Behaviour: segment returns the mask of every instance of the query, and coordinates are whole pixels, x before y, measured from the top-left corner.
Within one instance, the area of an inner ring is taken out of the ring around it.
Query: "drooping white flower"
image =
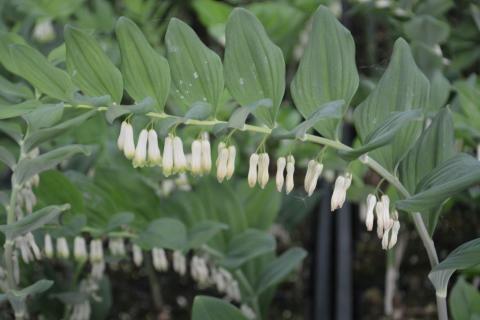
[[[130,123],[126,123],[125,127],[125,131],[123,148],[124,154],[127,159],[132,159],[135,155],[135,146],[133,132],[133,128],[131,124]]]
[[[103,260],[96,261],[91,263],[91,273],[90,273],[92,278],[97,280],[101,280],[103,277],[105,270],[106,264],[104,260],[102,259]]]
[[[180,173],[184,172],[187,168],[187,161],[184,152],[183,147],[183,143],[180,137],[176,136],[173,139],[173,151],[174,167],[174,171],[178,173]]]
[[[343,205],[346,199],[346,194],[348,190],[348,189],[351,185],[352,179],[352,175],[351,173],[347,173],[343,176],[338,176],[335,182],[334,190],[332,195],[331,204],[331,210],[332,212],[337,209],[340,209]]]
[[[141,266],[141,265],[143,261],[143,255],[142,250],[138,245],[134,244],[132,247],[133,255],[133,259],[134,263],[137,267]]]
[[[153,248],[152,251],[152,260],[155,271],[156,270],[160,272],[168,271],[168,262],[165,251],[161,248]]]
[[[269,178],[269,161],[270,161],[268,153],[262,153],[259,155],[258,172],[258,180],[259,186],[263,189],[267,185]]]
[[[61,238],[57,238],[56,247],[57,255],[59,258],[68,259],[69,257],[69,249],[67,241],[64,237],[59,237]]]
[[[165,140],[163,152],[162,164],[163,174],[167,177],[171,175],[173,168],[174,163],[173,152],[173,139],[170,135],[165,138]]]
[[[159,165],[162,163],[161,151],[158,145],[158,137],[156,132],[153,128],[148,131],[148,162],[150,166],[154,166]]]
[[[319,163],[320,162],[315,162],[312,173],[310,178],[308,192],[308,196],[311,196],[315,190],[317,185],[318,180],[323,170],[323,164]]]
[[[83,302],[77,303],[73,305],[73,308],[72,313],[70,317],[70,320],[83,320],[90,319],[91,317],[91,307],[89,299],[85,299]]]
[[[235,168],[236,149],[235,146],[231,145],[228,148],[228,154],[227,167],[226,176],[227,180],[230,180],[233,175]]]
[[[286,184],[285,186],[286,190],[286,194],[288,194],[293,190],[294,186],[294,180],[295,162],[294,158],[291,154],[287,157],[287,161],[286,170],[287,171],[286,178]]]
[[[125,254],[125,247],[124,242],[122,238],[110,238],[108,244],[110,253],[114,256],[124,256]]]
[[[76,236],[74,240],[74,257],[76,261],[83,262],[87,260],[88,258],[88,254],[85,239],[81,236]]]
[[[135,151],[135,153],[133,161],[133,166],[136,168],[145,166],[146,162],[147,150],[148,132],[146,129],[142,129],[140,133]]]
[[[191,146],[191,166],[190,170],[194,175],[198,175],[202,174],[202,144],[200,140],[196,139],[197,140],[194,140]]]
[[[366,202],[367,202],[366,211],[366,221],[365,219],[366,226],[368,231],[371,231],[373,229],[374,219],[374,212],[375,206],[377,202],[376,196],[372,194],[368,194]]]
[[[286,165],[286,158],[284,157],[279,157],[277,160],[277,164],[276,181],[276,185],[278,192],[281,192],[283,187],[284,181],[284,173]]]
[[[242,304],[240,308],[240,309],[242,313],[247,319],[252,320],[256,319],[256,315],[252,308],[251,308],[247,305],[246,304]]]
[[[223,144],[221,143],[218,148],[219,148],[218,157],[216,162],[217,168],[217,179],[220,183],[223,182],[223,181],[227,174],[227,169],[229,154],[228,148]]]
[[[380,240],[383,236],[384,230],[384,205],[383,201],[379,201],[376,203],[375,210],[377,221],[377,235]]]
[[[391,237],[389,242],[388,249],[390,249],[394,247],[397,242],[398,238],[398,234],[400,227],[400,222],[397,220],[395,220],[392,227],[391,232]]]
[[[53,258],[54,254],[54,251],[53,244],[51,236],[47,233],[46,233],[44,237],[44,250],[46,257],[51,258],[49,259]]]
[[[38,41],[42,43],[49,42],[55,39],[56,35],[52,22],[49,18],[44,20],[36,22],[33,32],[33,38]]]
[[[383,203],[383,217],[384,229],[389,229],[391,228],[393,224],[393,220],[390,216],[390,212],[389,209],[390,205],[390,201],[388,195],[382,195],[381,200]]]
[[[25,236],[27,242],[31,249],[36,260],[41,260],[42,257],[41,252],[38,246],[35,241],[35,239],[32,233],[30,232],[28,232]]]
[[[202,171],[205,175],[206,174],[210,173],[212,165],[211,156],[211,152],[210,143],[208,139],[208,134],[206,134],[202,137],[201,142],[201,163]]]
[[[117,141],[117,146],[120,151],[123,151],[124,147],[126,130],[125,130],[127,123],[126,121],[123,121],[121,124],[120,132]]]
[[[200,284],[205,285],[207,282],[209,278],[208,266],[207,265],[205,259],[202,258],[197,256],[193,256],[190,266],[190,272],[193,279]]]
[[[389,229],[385,229],[383,234],[382,241],[382,249],[386,250],[388,249],[389,239],[389,235],[391,228],[387,228]]]
[[[304,182],[304,188],[307,193],[309,192],[310,186],[315,166],[317,162],[313,159],[308,162],[307,169]]]
[[[98,239],[95,239],[90,242],[90,261],[92,264],[99,263],[103,261],[104,261],[104,257],[102,240]]]
[[[249,163],[248,182],[249,186],[252,188],[254,187],[257,181],[257,171],[259,159],[259,155],[256,153],[255,153],[250,156]]]
[[[26,237],[22,236],[18,236],[15,240],[15,247],[20,250],[21,257],[24,262],[24,263],[28,264],[29,262],[34,260],[34,257],[32,253],[29,245],[26,239]]]
[[[184,276],[186,273],[186,258],[181,251],[176,250],[173,254],[173,267],[174,271],[178,273],[179,275]]]

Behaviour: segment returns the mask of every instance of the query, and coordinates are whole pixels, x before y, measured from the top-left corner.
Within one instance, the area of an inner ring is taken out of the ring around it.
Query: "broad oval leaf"
[[[121,73],[111,61],[93,37],[82,30],[68,25],[65,28],[66,57],[67,67],[74,82],[86,95],[97,96],[110,95],[113,101],[120,105],[123,93],[123,81]]]
[[[56,123],[60,121],[63,115],[64,107],[63,102],[58,104],[47,104],[45,105],[41,104],[36,107],[33,111],[22,116],[25,120],[29,126],[29,130],[32,131],[53,126]]]
[[[134,240],[141,248],[149,250],[155,247],[176,250],[183,250],[187,245],[187,232],[184,224],[180,220],[171,218],[160,218],[150,223],[147,228],[140,233],[138,238]]]
[[[359,78],[355,62],[355,46],[352,35],[336,18],[328,8],[320,5],[313,17],[313,23],[308,45],[300,62],[299,68],[291,85],[291,91],[296,107],[302,114],[306,118],[330,101],[337,100],[344,100],[343,113],[348,107],[358,87]],[[315,129],[321,134],[329,138],[334,138],[338,136],[337,131],[340,120],[332,119],[316,125]]]
[[[450,28],[448,24],[436,18],[431,15],[420,15],[412,17],[412,19],[404,24],[404,29],[407,36],[410,40],[422,42],[431,46],[438,44],[444,43],[447,39],[450,32]]]
[[[208,103],[212,105],[214,111],[216,111],[222,94],[224,90],[224,84],[223,67],[220,57],[203,43],[196,34],[194,30],[180,20],[173,18],[170,22],[165,36],[165,40],[167,49],[167,56],[171,71],[172,81],[172,93],[177,103],[184,107],[189,108],[194,104],[200,102]]]
[[[400,112],[415,109],[425,110],[428,106],[429,90],[429,82],[416,65],[413,58],[409,47],[405,40],[399,38],[395,43],[391,60],[386,70],[375,89],[371,93],[354,111],[354,121],[358,134],[363,142],[377,127],[378,125],[386,120],[392,112]],[[390,145],[378,150],[372,152],[368,155],[375,159],[388,170],[393,172],[397,164],[405,155],[409,150],[420,133],[422,124],[417,122],[412,122],[397,133],[396,137]]]
[[[243,106],[265,99],[271,99],[273,103],[272,108],[260,108],[253,112],[256,117],[270,128],[274,128],[277,113],[285,91],[285,63],[282,51],[269,38],[264,28],[258,19],[250,12],[241,8],[237,8],[232,11],[226,26],[226,41],[224,62],[225,66],[225,79],[227,88],[234,98]]]
[[[154,99],[155,110],[162,113],[169,93],[171,79],[169,66],[166,59],[154,50],[150,45],[141,31],[135,23],[126,17],[120,17],[116,25],[116,35],[119,43],[121,55],[121,68],[125,83],[126,92],[138,103],[148,97]]]
[[[25,40],[21,36],[14,33],[5,32],[0,30],[0,62],[5,68],[7,70],[13,73],[17,73],[15,68],[16,66],[12,58],[10,53],[9,46],[13,44],[19,44],[26,45]]]
[[[212,221],[204,220],[206,221],[201,221],[197,223],[189,230],[188,235],[188,244],[189,248],[198,248],[202,245],[206,243],[212,238],[220,232],[220,231],[228,229],[228,226],[220,222]]]
[[[2,146],[0,146],[0,162],[4,163],[6,165],[11,169],[16,165],[16,160],[14,156],[9,150]]]
[[[415,194],[407,199],[396,201],[396,208],[410,212],[421,212],[436,207],[452,196],[458,193],[476,183],[480,182],[480,161],[467,154],[461,153],[443,162],[428,174],[417,184]]]
[[[41,105],[41,102],[37,100],[29,100],[24,102],[16,104],[6,105],[0,106],[0,120],[12,118],[20,116],[30,112],[34,110],[39,106]]]
[[[197,296],[194,300],[192,310],[192,320],[248,320],[238,309],[228,302],[222,299],[212,297],[204,296]]]
[[[465,281],[464,277],[460,277],[455,284],[452,289],[449,298],[449,307],[453,320],[476,320],[480,315],[480,293],[476,287],[470,284]]]
[[[60,100],[64,100],[68,101],[72,99],[74,87],[67,73],[60,69],[55,67],[39,52],[33,48],[26,45],[15,44],[10,46],[10,53],[12,61],[15,65],[15,73],[25,79],[41,92],[49,96]]]

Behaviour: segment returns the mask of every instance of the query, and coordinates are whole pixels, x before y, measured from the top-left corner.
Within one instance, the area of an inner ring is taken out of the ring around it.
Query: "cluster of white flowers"
[[[20,236],[15,239],[15,246],[20,252],[23,261],[28,264],[30,262],[36,260],[40,260],[42,257],[41,252],[35,241],[33,234],[30,232],[22,236]]]
[[[210,283],[215,286],[218,292],[224,294],[227,299],[234,301],[241,301],[241,295],[238,283],[229,271],[223,268],[218,268],[212,267],[210,273]]]
[[[263,152],[259,154],[255,153],[250,156],[249,164],[248,181],[249,186],[253,188],[258,181],[259,186],[263,189],[268,182],[269,178],[269,167],[270,159],[268,153]]]
[[[390,198],[386,195],[382,195],[380,201],[377,201],[377,198],[372,194],[367,195],[367,203],[366,207],[367,209],[365,222],[368,231],[372,231],[374,222],[376,215],[377,227],[377,235],[379,239],[382,239],[382,248],[385,250],[393,248],[397,242],[399,229],[400,229],[400,223],[398,219],[398,212],[394,210],[390,212]]]
[[[37,199],[33,191],[33,187],[38,187],[40,180],[38,173],[26,181],[20,188],[17,193],[16,202],[15,212],[17,220],[21,219],[27,214],[31,214],[35,205],[37,204]],[[34,147],[31,151],[27,153],[26,158],[31,159],[36,158],[39,154],[39,149]]]
[[[208,134],[204,133],[201,138],[194,140],[191,146],[191,155],[190,168],[191,172],[195,175],[199,175],[208,174],[211,170],[212,166],[211,155],[211,149]]]
[[[200,285],[205,285],[208,283],[209,279],[209,271],[206,259],[203,258],[198,256],[194,255],[191,260],[190,265],[190,272],[192,279],[196,281]]]
[[[168,271],[169,265],[167,257],[164,249],[160,248],[153,248],[152,251],[152,259],[153,265],[155,270],[162,272]],[[135,251],[134,254],[135,256]]]
[[[110,254],[114,256],[124,256],[126,253],[125,246],[123,238],[109,238],[108,246],[109,248]]]
[[[220,142],[218,146],[218,156],[216,161],[217,173],[217,180],[221,183],[226,178],[228,181],[233,175],[235,168],[236,148],[232,145],[228,146],[224,142]]]
[[[285,190],[287,195],[293,190],[294,184],[295,158],[290,154],[287,158],[283,157],[277,158],[276,185],[278,192],[282,192],[283,186],[285,182]],[[286,178],[284,178],[284,172],[286,167],[287,174],[286,172]]]

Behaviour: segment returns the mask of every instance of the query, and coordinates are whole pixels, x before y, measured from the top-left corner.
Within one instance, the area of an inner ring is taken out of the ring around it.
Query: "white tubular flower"
[[[16,238],[15,239],[15,247],[20,250],[21,256],[24,263],[28,264],[29,262],[34,260],[34,258],[27,241],[25,237],[24,236],[20,236]]]
[[[389,241],[389,234],[391,229],[386,229],[384,232],[382,239],[382,249],[386,250],[388,249]]]
[[[323,170],[323,164],[321,164],[317,162],[316,161],[313,167],[313,172],[312,172],[309,184],[308,192],[308,196],[311,196],[315,190],[317,185],[318,180]]]
[[[143,261],[143,255],[142,250],[138,245],[134,244],[132,248],[133,255],[133,259],[134,263],[137,267],[141,266],[141,265]]]
[[[293,190],[294,186],[294,180],[295,162],[294,157],[291,155],[290,154],[287,158],[287,163],[286,168],[287,172],[286,177],[286,187],[285,185],[286,190],[286,194],[288,194]]]
[[[394,247],[397,242],[399,229],[400,229],[400,222],[397,220],[395,220],[392,227],[391,236],[390,241],[388,245],[388,249],[390,249]]]
[[[365,219],[367,230],[370,231],[373,229],[374,219],[374,211],[377,201],[376,196],[372,194],[368,194],[366,202],[367,202],[366,217],[366,221]]]
[[[184,276],[186,273],[186,259],[182,252],[178,251],[174,251],[173,256],[173,267],[174,271],[178,273],[179,275]]]
[[[150,166],[152,166],[161,165],[162,161],[161,153],[158,144],[158,137],[156,132],[153,128],[148,131],[148,162]]]
[[[27,242],[31,249],[36,260],[41,260],[42,257],[41,252],[38,246],[35,241],[33,234],[30,232],[25,235],[25,237]]]
[[[254,187],[257,181],[257,170],[259,159],[259,155],[256,153],[255,153],[250,156],[249,164],[248,181],[249,186],[252,188]]]
[[[334,189],[331,200],[331,210],[332,212],[337,209],[341,208],[342,206],[340,203],[343,197],[344,188],[345,184],[345,178],[342,176],[338,176],[335,182]]]
[[[247,319],[252,320],[256,319],[256,315],[252,308],[251,308],[247,305],[246,304],[242,304],[240,309],[242,313]]]
[[[163,174],[167,177],[171,175],[173,168],[174,163],[173,152],[173,140],[171,136],[170,135],[165,138],[163,153],[162,166],[163,170]]]
[[[226,176],[227,180],[230,180],[233,175],[235,168],[236,149],[235,146],[232,145],[228,147],[228,156],[227,165]]]
[[[44,250],[46,257],[51,259],[54,255],[54,251],[53,244],[51,236],[47,233],[44,238]]]
[[[264,188],[267,184],[269,179],[269,157],[268,153],[263,153],[259,155],[258,172],[258,182],[261,188],[264,189]]]
[[[196,175],[200,175],[202,172],[202,145],[201,141],[197,139],[198,140],[194,140],[191,146],[191,165],[190,169],[193,174]]]
[[[152,251],[152,259],[153,265],[155,270],[160,271],[158,272],[168,271],[168,262],[165,251],[161,248],[153,248]]]
[[[145,166],[146,162],[147,150],[148,132],[146,129],[142,129],[140,133],[135,151],[135,153],[133,161],[133,166],[136,168]]]
[[[34,175],[31,179],[33,188],[34,187],[38,187],[40,182],[40,179],[38,174]]]
[[[383,217],[384,229],[390,229],[393,225],[393,220],[390,216],[389,208],[390,206],[390,201],[388,196],[386,195],[382,195],[381,200],[383,203]]]
[[[38,41],[43,43],[48,42],[49,42],[55,39],[56,35],[52,22],[50,19],[49,19],[37,22],[34,28],[33,33],[33,38]]]
[[[216,162],[217,166],[217,179],[220,183],[223,182],[223,181],[227,174],[227,169],[229,154],[228,147],[227,149],[224,145],[221,148],[219,144],[219,152],[218,157]]]
[[[91,269],[91,277],[96,280],[101,280],[103,277],[105,269],[105,265],[106,265],[104,260],[99,260],[101,261],[92,262]]]
[[[57,256],[60,258],[67,259],[69,258],[69,249],[67,241],[64,237],[59,237],[61,238],[57,238],[56,248],[57,252]]]
[[[173,151],[174,167],[174,171],[180,173],[185,171],[187,167],[187,163],[183,148],[183,143],[180,137],[176,136],[175,136],[173,140]]]
[[[87,260],[88,259],[88,255],[87,251],[86,242],[84,238],[80,236],[76,236],[74,240],[74,256],[75,260],[79,262],[83,262]]]
[[[194,256],[191,261],[190,268],[191,275],[193,279],[197,282],[202,285],[206,284],[209,278],[208,268],[205,259],[202,258],[197,256]]]
[[[104,259],[102,240],[98,239],[90,241],[90,262],[93,264],[91,265],[102,262]]]
[[[304,188],[307,193],[308,193],[310,188],[310,184],[315,166],[317,162],[314,160],[310,160],[308,163],[304,183]]]
[[[377,221],[377,235],[380,240],[383,236],[384,230],[384,203],[381,201],[380,201],[376,203],[375,209]]]
[[[124,245],[124,240],[123,238],[119,238],[116,240],[117,244],[117,252],[119,256],[123,256],[126,255],[125,244]]]
[[[125,127],[125,131],[123,148],[124,154],[127,159],[132,159],[135,155],[135,146],[133,132],[133,128],[131,124],[126,122]]]
[[[276,185],[278,192],[281,192],[283,187],[284,181],[284,173],[286,165],[286,159],[285,157],[281,157],[277,159],[277,164],[276,181]]]
[[[126,130],[125,131],[127,123],[124,120],[121,124],[120,132],[117,141],[117,146],[120,151],[123,151],[124,147]]]
[[[211,156],[211,152],[210,143],[208,139],[208,135],[207,135],[203,137],[202,136],[201,145],[201,165],[202,171],[205,175],[206,174],[210,173],[212,165]]]

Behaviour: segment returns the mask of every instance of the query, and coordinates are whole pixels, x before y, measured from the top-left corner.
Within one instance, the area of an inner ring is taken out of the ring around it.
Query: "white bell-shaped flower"
[[[25,236],[27,242],[31,249],[36,260],[41,260],[42,257],[41,252],[41,251],[36,243],[35,239],[32,233],[30,232],[28,232]]]
[[[205,175],[206,174],[210,173],[212,165],[211,154],[211,150],[210,143],[208,139],[208,134],[202,137],[201,142],[201,165],[202,171]]]
[[[190,168],[191,172],[195,175],[199,175],[203,173],[202,166],[202,145],[201,141],[197,139],[198,140],[194,140],[191,146],[191,164]]]
[[[126,121],[123,121],[121,124],[120,132],[117,141],[117,146],[120,151],[123,151],[124,147],[126,130],[125,130],[127,123]]]
[[[277,160],[277,168],[276,177],[275,182],[276,180],[276,185],[278,192],[281,192],[283,188],[284,182],[284,173],[286,165],[286,158],[284,157],[279,157]]]
[[[98,239],[97,239],[90,241],[90,261],[92,264],[99,263],[103,261],[104,261],[104,257],[102,240]]]
[[[377,201],[375,195],[371,194],[370,193],[367,197],[366,204],[367,202],[366,209],[366,217],[365,221],[366,225],[368,231],[371,231],[373,229],[374,219],[374,211]]]
[[[57,239],[56,247],[57,255],[59,258],[68,259],[70,253],[68,245],[66,238],[62,237],[58,238]]]
[[[390,249],[394,247],[397,242],[398,238],[398,235],[400,227],[400,222],[397,220],[395,220],[391,229],[391,237],[388,245],[388,249]]]
[[[315,166],[317,162],[314,160],[310,160],[307,165],[307,168],[304,181],[304,188],[307,193],[308,193],[310,188],[310,184],[314,170]]]
[[[389,195],[382,195],[381,200],[383,203],[383,217],[384,229],[389,229],[391,228],[393,224],[393,220],[390,216],[390,209],[389,211],[390,205],[390,200],[388,196]]]
[[[54,251],[52,239],[50,235],[51,234],[46,233],[44,237],[44,248],[45,256],[51,259],[54,255]]]
[[[183,147],[183,143],[180,137],[176,136],[175,136],[173,140],[173,151],[174,167],[174,171],[178,173],[180,173],[184,172],[187,168],[187,161],[184,152]]]
[[[382,241],[382,249],[386,250],[388,249],[389,241],[389,236],[391,228],[387,228],[389,229],[385,229],[383,234]]]
[[[127,159],[132,159],[135,155],[135,145],[132,125],[130,123],[126,123],[125,126],[125,132],[123,148],[124,154]]]
[[[141,266],[141,265],[143,261],[143,254],[142,250],[138,245],[134,244],[132,247],[133,259],[134,263],[137,267]]]
[[[323,170],[323,164],[316,162],[315,161],[311,175],[309,183],[308,194],[308,196],[311,196],[315,190],[317,185],[318,180]]]
[[[231,145],[228,148],[228,155],[226,175],[227,180],[230,180],[234,173],[235,167],[236,150],[235,146]]]
[[[148,162],[150,166],[154,166],[161,165],[162,161],[161,152],[158,143],[158,137],[156,132],[153,128],[148,131],[148,155],[147,153]]]
[[[79,262],[83,262],[87,260],[88,259],[88,255],[86,243],[85,239],[81,236],[77,236],[74,240],[74,252],[73,252],[75,260]]]
[[[294,186],[294,180],[295,162],[294,158],[291,154],[287,157],[287,161],[286,170],[287,171],[286,178],[286,186],[285,184],[286,190],[286,194],[288,194],[293,190]]]
[[[173,256],[173,267],[174,271],[178,273],[179,275],[184,276],[186,273],[186,258],[182,252],[180,251],[174,251]]]
[[[168,262],[165,251],[161,248],[153,248],[152,251],[152,262],[155,270],[159,271],[160,272],[168,271]]]
[[[241,311],[244,316],[249,320],[254,320],[256,319],[256,315],[252,308],[251,308],[247,305],[246,304],[242,304],[240,308]]]
[[[377,235],[380,240],[383,236],[384,230],[384,205],[383,201],[379,201],[376,203],[375,210],[377,221]]]
[[[168,177],[172,174],[174,164],[173,151],[173,139],[170,135],[165,138],[163,153],[162,164],[162,166],[163,174]]]
[[[133,161],[133,165],[135,168],[139,167],[143,167],[146,165],[147,149],[148,136],[148,132],[146,129],[142,129],[140,133],[135,151],[135,153]]]
[[[220,144],[219,146],[219,150],[218,157],[216,162],[217,166],[217,179],[221,184],[225,178],[227,174],[227,169],[229,153],[228,149],[224,144]]]
[[[257,153],[255,153],[250,156],[249,163],[248,182],[249,186],[252,188],[254,187],[257,181],[257,172],[258,168],[259,156]]]
[[[258,172],[258,180],[259,186],[263,189],[264,189],[268,182],[269,178],[269,161],[270,161],[268,153],[262,153],[259,155]]]

